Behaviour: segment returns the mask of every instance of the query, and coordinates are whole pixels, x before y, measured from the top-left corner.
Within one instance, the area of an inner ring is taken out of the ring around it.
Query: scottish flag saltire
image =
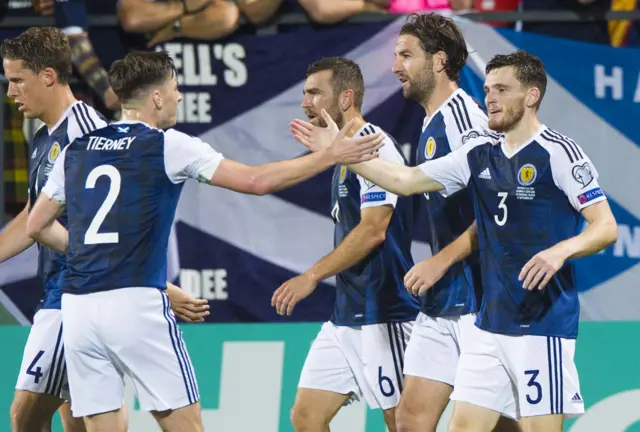
[[[289,121],[303,115],[300,104],[307,64],[323,56],[344,55],[358,62],[364,71],[366,89],[363,111],[365,118],[394,135],[412,161],[424,113],[417,104],[403,99],[399,83],[391,71],[394,43],[404,19],[393,22],[321,29],[306,28],[272,36],[260,37],[239,36],[209,44],[191,41],[172,42],[161,46],[176,58],[185,100],[178,129],[201,137],[229,158],[253,165],[300,156],[304,151],[288,134]],[[640,118],[640,51],[597,46],[496,29],[458,19],[472,52],[461,78],[461,86],[480,101],[484,99],[483,86],[485,64],[493,55],[523,48],[541,57],[549,73],[549,83],[540,114],[543,123],[573,138],[587,152],[598,169],[601,183],[620,225],[618,243],[601,254],[577,261],[583,320],[634,320],[640,318],[640,266],[640,203],[635,186],[640,183],[640,132],[636,119]],[[168,278],[193,293],[211,300],[210,321],[284,321],[270,307],[271,294],[282,282],[305,270],[332,249],[333,224],[330,218],[330,172],[326,172],[294,188],[268,197],[249,196],[190,182],[185,187],[179,206],[168,252]],[[32,315],[39,295],[35,256],[33,251],[0,266],[1,301],[23,322]],[[331,279],[322,284],[313,295],[299,305],[292,319],[298,321],[324,321],[330,316],[334,283]],[[430,255],[425,230],[418,226],[413,248],[416,260]]]

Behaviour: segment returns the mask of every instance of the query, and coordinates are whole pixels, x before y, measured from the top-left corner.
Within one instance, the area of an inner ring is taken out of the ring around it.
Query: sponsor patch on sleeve
[[[386,199],[386,192],[372,192],[364,194],[361,197],[361,202],[363,203],[372,202],[376,202],[385,201]]]
[[[604,194],[601,188],[597,187],[581,194],[577,197],[580,204],[585,204],[596,199],[604,196]]]

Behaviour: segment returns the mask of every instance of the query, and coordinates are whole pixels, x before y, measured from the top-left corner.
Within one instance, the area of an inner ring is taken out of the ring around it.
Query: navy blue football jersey
[[[64,147],[77,138],[100,127],[104,127],[107,123],[101,114],[82,102],[75,102],[65,112],[56,125],[49,129],[43,125],[36,133],[32,142],[33,152],[31,156],[29,182],[29,193],[30,207],[34,205],[39,193],[45,185],[55,163]],[[43,280],[44,291],[41,306],[47,309],[60,309],[61,292],[59,281],[59,276],[66,264],[65,256],[57,253],[38,244],[38,275]],[[57,220],[66,227],[66,212],[62,212]]]
[[[403,280],[406,273],[413,265],[411,250],[413,219],[415,208],[413,197],[399,198],[349,170],[346,166],[338,165],[335,169],[332,181],[332,216],[335,223],[334,244],[336,248],[343,240],[361,221],[361,209],[386,205],[394,206],[394,212],[387,229],[385,241],[360,262],[348,269],[336,275],[336,301],[331,320],[334,324],[344,326],[357,326],[382,323],[413,321],[417,315],[419,308],[418,300],[408,293],[404,286]],[[406,165],[406,161],[397,144],[390,136],[386,135],[384,144],[380,151],[380,157],[395,163]],[[382,131],[377,126],[367,123],[357,133],[363,135]]]
[[[430,116],[425,118],[417,150],[416,160],[417,164],[440,158],[468,144],[471,139],[489,135],[486,115],[480,106],[463,89],[458,89]],[[454,316],[477,312],[482,294],[479,262],[477,253],[473,253],[470,257],[453,265],[445,275],[429,289],[421,299],[421,311],[431,317]],[[427,222],[431,252],[435,255],[461,235],[473,222],[475,218],[471,196],[468,190],[464,189],[451,195],[444,193],[425,193],[420,200],[420,223]]]
[[[479,328],[495,333],[518,335],[532,335],[571,338],[577,337],[579,313],[579,304],[573,262],[566,262],[543,290],[526,291],[518,277],[523,267],[534,255],[578,234],[580,229],[580,211],[586,207],[606,199],[598,183],[597,171],[583,150],[572,140],[543,126],[531,139],[513,154],[508,154],[502,137],[492,142],[482,139],[443,158],[420,165],[425,174],[445,187],[447,192],[452,194],[468,185],[472,193],[478,229],[479,250],[482,268],[483,296],[476,323]]]
[[[165,132],[141,122],[118,122],[97,130],[75,141],[64,149],[43,192],[53,198],[66,203],[69,237],[67,256],[67,271],[63,273],[63,293],[83,294],[129,287],[145,287],[162,289],[166,288],[167,245],[174,216],[183,183],[188,177],[204,181],[210,180],[223,157],[201,140],[171,129]]]

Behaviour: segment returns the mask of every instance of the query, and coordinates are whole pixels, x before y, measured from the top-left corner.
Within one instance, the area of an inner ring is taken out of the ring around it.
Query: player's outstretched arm
[[[26,229],[28,236],[45,246],[59,253],[66,253],[68,242],[68,232],[60,223],[56,221],[57,216],[61,213],[64,208],[64,204],[50,197],[43,191],[38,198],[28,217]]]
[[[215,172],[208,183],[243,193],[259,195],[273,193],[300,183],[312,177],[336,164],[347,164],[369,160],[377,156],[377,150],[382,146],[384,135],[378,134],[361,137],[346,137],[347,133],[352,126],[352,122],[348,122],[335,138],[330,146],[323,150],[304,156],[295,159],[275,162],[253,167],[229,160],[221,160]],[[341,148],[338,153],[335,148]]]
[[[29,205],[28,201],[25,207],[15,218],[11,220],[0,234],[0,262],[3,262],[19,254],[31,246],[35,241],[27,235],[27,229],[26,229],[29,210]]]
[[[455,264],[468,257],[474,251],[478,248],[477,226],[476,221],[462,234],[455,240],[435,255],[420,262],[414,265],[405,276],[404,280],[405,286],[409,292],[415,295],[421,296],[437,282],[441,279],[448,270]]]
[[[405,196],[428,192],[436,192],[444,189],[443,185],[430,178],[419,167],[410,167],[378,159],[374,159],[367,162],[351,164],[349,168],[353,171],[384,189],[397,195]],[[336,134],[338,129],[336,124],[326,111],[322,109],[321,114],[328,127],[323,128],[301,120],[294,120],[291,125],[291,131],[295,139],[309,149],[316,152],[330,150],[336,159],[340,159],[345,154],[353,151],[353,143],[348,141],[334,141],[334,146],[329,146],[329,142]]]
[[[523,281],[523,288],[528,289],[543,289],[552,277],[562,266],[567,259],[578,258],[594,254],[613,244],[617,241],[617,224],[607,201],[603,200],[581,210],[581,214],[589,224],[587,228],[578,235],[561,242],[550,248],[535,255],[523,268],[519,276],[519,280]]]
[[[272,305],[280,315],[291,315],[296,304],[314,291],[320,281],[346,270],[364,259],[377,247],[385,241],[387,228],[393,214],[394,209],[392,205],[374,207],[361,209],[361,221],[332,252],[320,260],[306,272],[287,281],[276,290],[272,298]]]

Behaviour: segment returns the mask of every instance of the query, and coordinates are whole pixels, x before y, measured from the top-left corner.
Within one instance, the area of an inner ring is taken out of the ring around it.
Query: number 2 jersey
[[[65,147],[71,142],[79,137],[107,124],[103,116],[85,103],[79,101],[72,104],[64,113],[55,125],[49,130],[45,124],[35,134],[32,143],[33,151],[30,162],[29,189],[30,207],[34,206],[40,192],[45,185],[56,161]],[[66,257],[38,244],[38,274],[43,282],[44,291],[41,307],[45,309],[60,309],[61,287],[59,281],[59,276],[66,266]],[[66,226],[67,214],[63,211],[57,219],[64,226]]]
[[[360,222],[362,209],[381,206],[393,206],[394,210],[387,229],[384,242],[378,246],[365,258],[346,270],[336,275],[336,300],[331,322],[340,326],[358,326],[383,323],[414,321],[419,309],[418,300],[408,293],[404,285],[404,275],[414,265],[411,253],[411,248],[415,197],[399,197],[384,190],[351,171],[346,166],[337,165],[332,180],[332,216],[335,222],[334,247],[338,246]],[[387,134],[383,146],[380,150],[380,158],[396,163],[407,165],[397,143]],[[356,134],[362,136],[383,131],[377,127],[367,122]]]
[[[523,266],[536,254],[578,234],[580,229],[580,210],[606,199],[598,183],[597,171],[583,150],[572,140],[542,125],[539,131],[513,154],[508,155],[502,135],[497,140],[478,139],[473,143],[438,160],[424,163],[420,167],[427,176],[442,184],[450,195],[467,186],[471,190],[478,229],[479,250],[482,269],[483,297],[476,324],[480,328],[493,333],[576,338],[578,330],[579,306],[573,262],[567,261],[543,290],[525,290],[518,278]]]
[[[188,177],[204,181],[210,180],[223,157],[207,144],[198,139],[172,129],[162,131],[141,122],[117,122],[83,136],[65,148],[59,158],[42,193],[66,204],[69,235],[69,245],[67,253],[67,271],[63,273],[63,293],[84,294],[128,287],[147,287],[164,289],[166,285],[166,261],[168,240],[182,186]]]
[[[470,140],[483,136],[488,136],[487,117],[481,107],[462,89],[458,89],[430,116],[425,118],[416,155],[416,163],[421,164],[427,161],[439,159],[464,146],[471,145]],[[436,317],[457,316],[477,312],[482,294],[478,253],[473,253],[471,256],[453,265],[421,298],[421,311],[429,316]],[[440,193],[426,193],[420,197],[419,223],[427,223],[431,252],[435,255],[466,231],[475,219],[470,191],[464,189],[452,194]]]

